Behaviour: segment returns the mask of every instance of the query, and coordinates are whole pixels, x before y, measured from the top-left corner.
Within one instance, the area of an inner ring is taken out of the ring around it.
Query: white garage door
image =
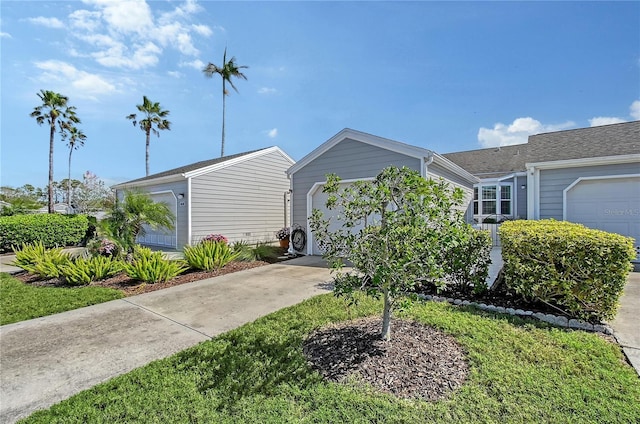
[[[617,178],[585,179],[578,182],[566,191],[566,211],[565,220],[573,222],[581,223],[588,227],[616,233],[635,238],[635,245],[640,246],[640,176],[628,176]]]
[[[342,227],[342,220],[337,219],[340,215],[340,211],[335,209],[329,210],[326,207],[326,202],[328,198],[328,194],[322,192],[322,186],[320,184],[311,195],[311,210],[308,211],[308,215],[310,216],[313,209],[318,209],[322,212],[325,219],[331,217],[329,227],[329,231],[334,231]],[[309,253],[316,255],[322,255],[323,253],[318,246],[314,237],[312,233],[308,245],[311,250]],[[352,228],[352,232],[357,232],[364,227],[364,223],[363,223]],[[347,182],[345,183],[341,183],[341,188],[348,186],[352,182]],[[375,221],[375,218],[369,218],[368,225]]]
[[[145,236],[138,236],[137,242],[141,244],[172,248],[175,249],[177,246],[177,234],[175,229],[171,230],[166,228],[161,228],[153,229],[145,225]],[[162,193],[152,193],[151,196],[154,202],[167,204],[167,205],[176,218],[177,214],[177,200],[175,196],[172,192],[164,192]],[[175,223],[177,229],[177,220]]]

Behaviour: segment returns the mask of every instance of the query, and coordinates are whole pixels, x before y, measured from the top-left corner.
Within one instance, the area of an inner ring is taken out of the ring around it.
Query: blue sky
[[[345,127],[427,148],[442,153],[524,142],[530,134],[640,119],[640,2],[253,2],[93,0],[75,1],[1,1],[0,6],[1,109],[0,184],[46,186],[48,170],[48,130],[28,115],[39,102],[39,89],[52,90],[68,96],[82,121],[80,127],[88,137],[85,146],[73,153],[72,178],[79,178],[88,169],[110,184],[144,176],[144,134],[125,119],[145,95],[171,112],[172,130],[151,139],[150,166],[152,173],[219,156],[221,123],[221,80],[205,78],[201,70],[209,61],[221,66],[224,48],[244,66],[248,80],[234,80],[238,91],[227,96],[226,153],[231,154],[276,145],[298,160]],[[55,149],[55,180],[66,178],[68,147],[57,138]]]

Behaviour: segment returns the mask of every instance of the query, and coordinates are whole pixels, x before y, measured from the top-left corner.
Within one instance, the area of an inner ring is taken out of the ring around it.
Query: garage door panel
[[[566,192],[566,220],[583,224],[588,227],[605,231],[616,233],[635,238],[636,247],[640,242],[640,176],[635,176],[593,179],[579,181]]]
[[[173,248],[177,248],[177,238],[176,229],[172,230],[164,227],[154,229],[147,225],[144,225],[145,236],[138,236],[137,242],[141,244]],[[177,200],[173,194],[174,193],[156,193],[150,195],[154,202],[159,203],[165,203],[176,218],[177,214]]]
[[[342,215],[342,211],[338,209],[327,210],[326,204],[329,194],[322,192],[322,185],[312,194],[311,201],[311,206],[312,210],[308,212],[310,215],[313,209],[317,209],[321,211],[324,219],[331,217],[329,224],[328,229],[331,232],[341,229],[343,224],[342,220],[338,218]],[[316,238],[312,236],[311,251],[313,255],[322,255],[323,253],[321,249],[317,246]],[[372,225],[379,221],[381,217],[373,215],[367,218],[367,225]],[[365,227],[365,223],[364,221],[350,229],[352,233],[357,233]],[[353,183],[340,183],[340,189],[344,189]]]

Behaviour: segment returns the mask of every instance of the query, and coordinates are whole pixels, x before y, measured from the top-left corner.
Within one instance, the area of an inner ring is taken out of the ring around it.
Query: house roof
[[[428,149],[369,134],[348,128],[345,128],[304,157],[287,170],[287,175],[292,175],[339,143],[346,139],[353,140],[420,159],[428,159],[432,158],[438,163],[471,182],[475,182],[476,178],[466,170],[460,167],[446,158]]]
[[[449,153],[441,155],[478,177],[484,179],[497,178],[518,172],[524,172],[527,168],[527,164],[534,163],[593,158],[609,158],[619,156],[636,155],[640,154],[640,120],[623,123],[546,133],[529,136],[528,143],[492,148]]]
[[[529,137],[529,149],[527,163],[548,162],[552,161],[640,154],[640,121],[630,122],[562,131],[535,135]]]
[[[276,146],[259,149],[218,158],[201,161],[154,174],[115,185],[113,188],[117,189],[131,186],[151,184],[159,180],[177,180],[194,176],[220,168],[270,152],[277,151],[293,164],[294,162],[286,153]]]
[[[527,144],[514,145],[458,152],[442,154],[443,156],[474,175],[481,178],[496,178],[518,172],[522,172],[526,170],[527,153],[529,148]]]

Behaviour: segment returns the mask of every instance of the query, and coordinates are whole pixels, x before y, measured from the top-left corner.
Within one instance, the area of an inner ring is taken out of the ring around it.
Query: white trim
[[[474,185],[474,195],[476,187],[478,190],[478,211],[482,213],[477,214],[473,213],[473,218],[483,218],[491,216],[503,216],[513,218],[516,216],[515,212],[517,208],[516,194],[517,188],[515,182],[503,183],[499,181],[484,181]],[[491,214],[484,213],[482,203],[484,200],[482,196],[482,187],[496,187],[496,199],[487,199],[486,201],[495,201],[496,205],[496,212]],[[501,187],[508,186],[511,188],[511,199],[504,199],[511,201],[511,214],[501,214],[502,200],[503,202]],[[473,204],[476,201],[472,195],[471,203]]]
[[[582,177],[578,178],[563,190],[563,220],[567,220],[567,195],[569,191],[578,184],[583,181],[606,180],[614,179],[631,178],[639,178],[640,174],[621,174],[617,175],[598,176]]]
[[[117,190],[123,189],[127,189],[133,187],[141,187],[166,183],[181,181],[183,180],[183,176],[180,174],[171,175],[140,181],[133,181],[121,183],[113,186],[110,188]]]
[[[192,178],[231,166],[272,153],[277,152],[279,154],[293,165],[296,162],[277,146],[275,146],[264,149],[235,158],[201,168],[181,174],[184,178]]]
[[[432,153],[432,161],[442,166],[446,169],[453,171],[453,173],[463,178],[469,182],[473,184],[478,183],[480,179],[462,168],[453,162],[442,156],[436,153]]]
[[[287,173],[292,174],[298,171],[345,139],[349,139],[378,147],[380,148],[420,159],[430,156],[433,152],[427,149],[376,136],[351,129],[345,128],[315,149],[303,158],[290,167]]]
[[[313,196],[319,188],[325,185],[327,182],[326,180],[323,182],[315,182],[307,193],[306,198],[307,207],[306,208],[306,221],[307,243],[307,255],[313,255],[313,234],[310,227],[310,219],[313,206],[312,200]],[[375,179],[375,177],[363,177],[365,178],[351,179],[346,179],[338,181],[341,184],[346,184],[353,183],[359,181],[371,181]]]
[[[574,167],[588,166],[607,165],[640,162],[640,154],[628,154],[626,155],[586,158],[551,161],[531,163],[526,163],[526,168],[545,169],[550,169]]]

